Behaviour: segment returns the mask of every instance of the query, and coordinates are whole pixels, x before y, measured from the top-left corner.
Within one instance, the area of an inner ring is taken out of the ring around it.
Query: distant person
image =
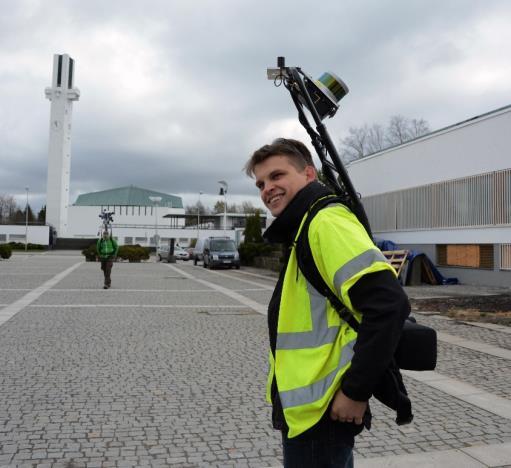
[[[111,236],[108,231],[105,230],[102,235],[102,237],[98,239],[97,244],[97,250],[98,254],[101,264],[101,269],[104,274],[104,284],[103,289],[107,289],[111,287],[111,274],[113,263],[117,257],[118,249],[118,245],[116,241]]]
[[[353,468],[353,449],[355,436],[370,425],[369,401],[380,378],[391,362],[404,322],[410,311],[408,300],[396,278],[396,273],[373,243],[353,213],[345,206],[336,202],[326,206],[313,217],[308,228],[310,254],[302,250],[297,252],[297,239],[311,208],[333,196],[331,190],[319,182],[310,152],[302,142],[289,139],[278,139],[256,151],[245,166],[248,175],[255,177],[262,201],[276,219],[263,235],[269,242],[282,243],[286,246],[285,262],[268,307],[268,320],[270,344],[270,371],[267,382],[267,398],[273,405],[272,419],[274,428],[282,431],[284,468],[320,467]],[[311,258],[331,292],[352,313],[352,318],[341,319],[331,303],[307,281],[298,266],[298,255],[301,259]],[[353,326],[353,317],[359,325]]]

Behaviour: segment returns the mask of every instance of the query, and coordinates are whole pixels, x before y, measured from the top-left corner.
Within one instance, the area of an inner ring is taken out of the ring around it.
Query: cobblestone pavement
[[[16,255],[0,263],[0,318],[11,310],[19,310],[0,326],[0,467],[124,467],[149,466],[198,467],[259,467],[278,466],[282,463],[279,435],[270,428],[270,409],[264,401],[267,346],[266,317],[249,306],[253,303],[267,305],[276,277],[253,274],[254,270],[209,271],[186,262],[169,265],[162,263],[116,263],[112,272],[113,288],[104,291],[98,263],[83,263],[58,282],[45,290],[44,283],[82,260],[78,255],[53,253],[43,255]],[[394,425],[392,413],[376,402],[372,403],[374,418],[373,429],[357,438],[356,459],[395,455],[429,453],[481,444],[499,444],[511,441],[511,420],[465,402],[405,375],[405,381],[414,403],[415,423],[401,427]],[[437,373],[471,384],[493,395],[511,400],[511,363],[507,359],[440,342]],[[433,316],[416,314],[420,322],[430,324],[442,332],[511,350],[511,334],[467,325]],[[23,306],[9,307],[40,286],[42,290]],[[247,303],[222,292],[222,287],[246,298]]]

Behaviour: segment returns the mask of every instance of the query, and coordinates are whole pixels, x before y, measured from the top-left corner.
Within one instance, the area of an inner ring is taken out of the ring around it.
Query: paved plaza
[[[270,427],[270,408],[264,401],[267,360],[266,308],[276,280],[275,274],[253,269],[210,271],[186,261],[173,264],[151,262],[114,264],[111,290],[103,290],[99,263],[85,263],[79,253],[54,251],[41,254],[15,254],[8,260],[0,262],[0,467],[76,468],[81,467],[280,467],[282,463],[279,434]],[[393,414],[377,402],[372,402],[373,429],[357,438],[355,467],[511,467],[511,328],[492,325],[474,325],[451,320],[432,313],[415,315],[419,322],[433,326],[439,334],[439,358],[436,372],[403,373],[414,407],[414,423],[400,427],[393,422]],[[427,289],[413,288],[408,293],[422,295]],[[437,286],[440,296],[449,290]]]

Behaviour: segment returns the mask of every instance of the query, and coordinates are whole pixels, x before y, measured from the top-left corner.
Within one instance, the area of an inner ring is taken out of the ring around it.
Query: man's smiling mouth
[[[267,200],[267,204],[270,205],[275,203],[279,201],[283,196],[283,194],[278,194],[271,197]]]

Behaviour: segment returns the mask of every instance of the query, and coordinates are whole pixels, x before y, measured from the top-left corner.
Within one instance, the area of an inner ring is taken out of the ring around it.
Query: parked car
[[[193,249],[193,252],[191,256],[194,262],[194,266],[195,264],[196,266],[198,261],[203,261],[203,249],[204,241],[203,239],[199,239],[196,245]]]
[[[187,251],[180,247],[175,245],[174,250],[174,255],[176,259],[188,261],[190,257]],[[169,253],[170,249],[169,245],[161,245],[157,251],[158,260],[160,261],[164,260],[168,260]]]
[[[174,247],[174,256],[178,259],[186,261],[188,261],[190,257],[188,252],[184,249],[180,247]]]
[[[227,237],[208,237],[204,242],[202,252],[203,262],[203,266],[210,269],[217,267],[226,267],[240,269],[240,257],[234,241]]]
[[[156,254],[157,254],[158,261],[167,260],[169,253],[169,245],[160,245],[157,250]]]

